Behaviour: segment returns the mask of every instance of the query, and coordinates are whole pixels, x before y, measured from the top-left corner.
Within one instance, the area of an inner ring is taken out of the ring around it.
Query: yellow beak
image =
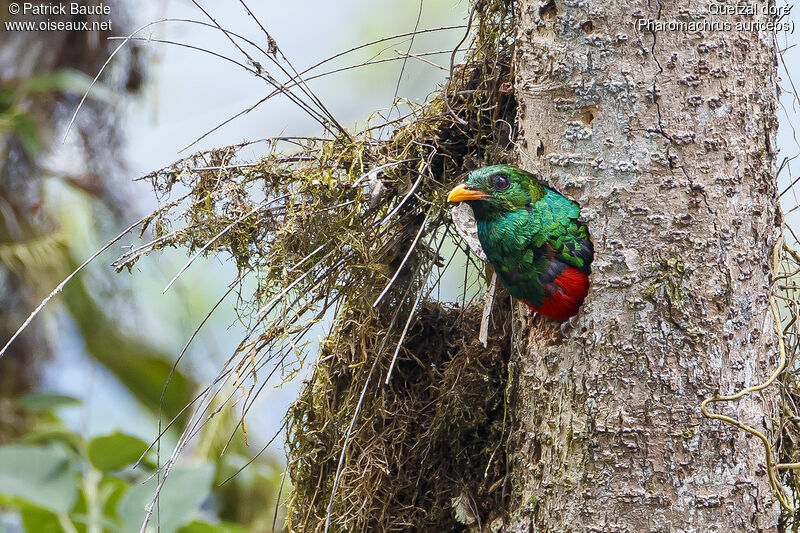
[[[447,198],[447,201],[452,202],[458,202],[472,200],[482,200],[488,197],[488,193],[479,190],[469,189],[463,182],[451,190]]]

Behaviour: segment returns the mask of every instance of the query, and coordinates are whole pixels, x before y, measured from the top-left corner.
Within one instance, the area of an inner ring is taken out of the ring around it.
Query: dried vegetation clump
[[[314,378],[292,409],[290,452],[292,473],[296,486],[291,507],[291,530],[315,531],[324,529],[334,484],[337,492],[330,509],[330,531],[460,531],[501,518],[491,511],[501,509],[506,490],[505,446],[509,429],[505,416],[510,324],[507,320],[494,327],[486,349],[476,335],[482,312],[476,305],[464,310],[448,309],[433,303],[421,306],[403,344],[403,349],[388,386],[383,383],[387,361],[374,365],[374,357],[381,354],[388,331],[382,328],[363,338],[364,325],[352,322],[330,339]],[[374,316],[367,329],[386,323],[380,316]],[[340,471],[339,466],[343,441],[349,442]],[[353,412],[363,394],[360,416]],[[508,316],[508,309],[501,309],[497,316]],[[388,336],[395,343],[397,334]]]
[[[330,135],[324,138],[268,138],[271,154],[251,163],[238,156],[244,144],[196,154],[148,176],[163,205],[143,221],[142,233],[149,228],[154,239],[127,252],[115,262],[116,269],[130,269],[142,255],[168,247],[187,248],[194,256],[227,251],[235,261],[240,275],[229,291],[237,292],[239,315],[250,324],[248,334],[211,389],[231,377],[243,393],[242,409],[245,414],[261,388],[275,376],[287,377],[303,364],[308,333],[324,319],[333,321],[310,381],[288,416],[289,473],[293,487],[288,513],[292,531],[387,531],[396,530],[461,531],[495,518],[490,513],[504,496],[506,423],[505,408],[510,323],[500,303],[491,319],[488,349],[477,341],[484,307],[450,308],[433,297],[443,272],[456,255],[468,253],[454,232],[444,195],[468,170],[508,160],[512,148],[516,107],[512,88],[513,1],[478,2],[472,10],[469,51],[464,62],[453,66],[447,85],[423,105],[409,105],[410,114],[392,122],[375,119],[363,130],[349,133],[331,121],[324,124]],[[259,279],[255,296],[243,294],[240,281],[249,274]],[[482,274],[483,268],[471,258],[473,272]]]

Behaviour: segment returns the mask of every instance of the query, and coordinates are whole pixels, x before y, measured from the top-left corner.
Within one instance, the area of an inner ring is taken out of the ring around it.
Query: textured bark
[[[764,380],[776,365],[775,337],[767,300],[772,250],[778,222],[775,174],[776,88],[775,47],[770,33],[746,31],[661,31],[636,27],[637,20],[688,21],[708,18],[708,2],[522,1],[516,63],[522,167],[538,169],[550,184],[580,201],[596,247],[590,294],[568,339],[558,346],[543,339],[541,328],[527,315],[517,373],[518,447],[511,460],[516,501],[507,531],[642,532],[776,531],[779,509],[766,477],[764,448],[741,431],[701,417],[700,402],[717,391],[726,395]],[[768,394],[715,408],[767,432],[773,395]],[[765,21],[771,18],[758,13],[753,16],[718,16],[717,21]]]

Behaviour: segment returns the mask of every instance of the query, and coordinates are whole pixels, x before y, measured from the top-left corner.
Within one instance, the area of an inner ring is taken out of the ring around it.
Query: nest
[[[510,349],[509,309],[498,309],[487,348],[477,338],[483,306],[473,306],[465,310],[447,309],[433,303],[422,306],[416,322],[408,333],[388,386],[383,383],[391,360],[381,355],[386,331],[372,330],[384,321],[377,314],[366,324],[351,323],[330,340],[312,381],[292,409],[289,445],[291,461],[290,471],[295,487],[290,507],[290,531],[323,531],[328,520],[331,531],[463,531],[471,525],[498,519],[490,511],[502,508],[505,474],[505,444],[509,430],[505,416],[507,372]],[[339,468],[345,441],[348,447]],[[353,411],[362,400],[360,415]]]

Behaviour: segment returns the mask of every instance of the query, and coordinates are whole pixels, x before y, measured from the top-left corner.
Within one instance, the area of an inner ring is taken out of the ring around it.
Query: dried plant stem
[[[136,227],[150,218],[149,215],[132,224],[98,250],[85,261],[63,280],[34,310],[6,343],[0,351],[0,359],[5,354],[9,347],[14,341],[28,326],[47,304],[54,297],[61,292],[66,285],[80,272],[95,259],[106,250],[121,239]]]

